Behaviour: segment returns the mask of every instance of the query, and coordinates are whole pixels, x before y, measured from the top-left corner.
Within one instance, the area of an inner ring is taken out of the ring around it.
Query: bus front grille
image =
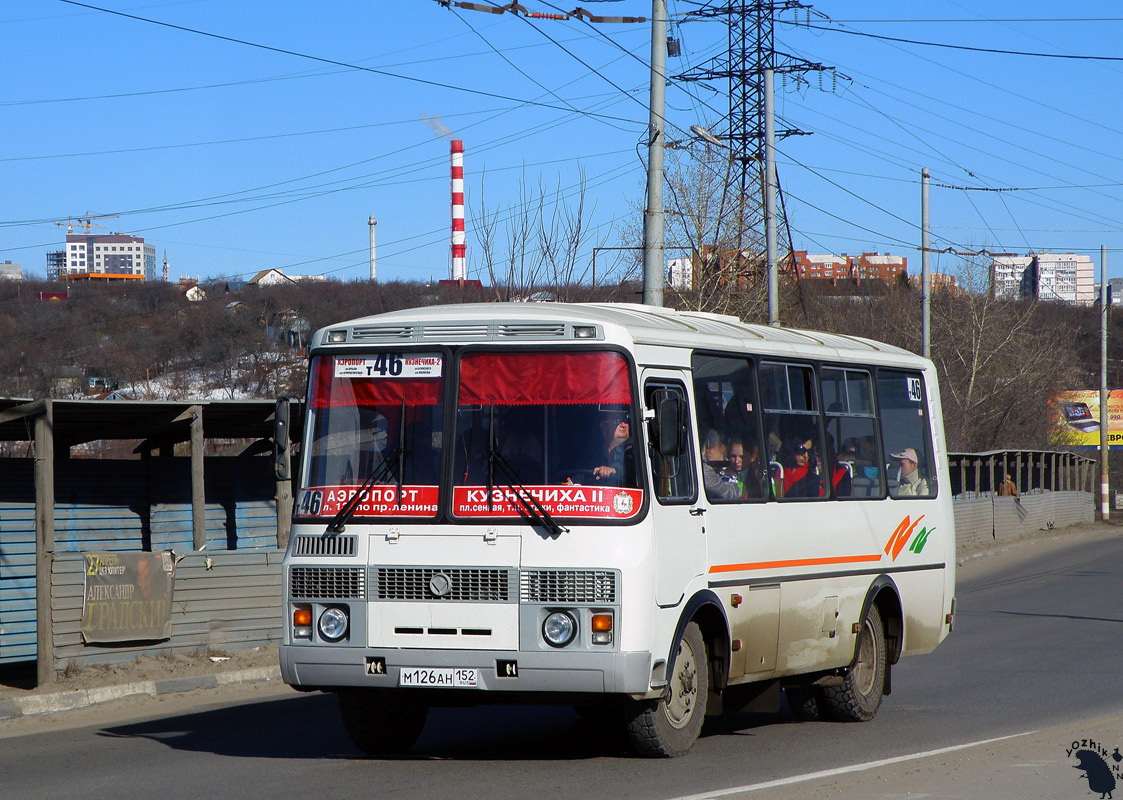
[[[372,599],[388,601],[466,602],[513,602],[512,571],[502,568],[387,567],[371,567],[370,572],[371,593]]]
[[[548,603],[616,603],[616,573],[608,570],[545,570],[526,570],[521,573],[520,598],[522,602]]]
[[[362,599],[366,596],[362,567],[345,568],[325,567],[291,567],[290,572],[290,597],[294,599]]]

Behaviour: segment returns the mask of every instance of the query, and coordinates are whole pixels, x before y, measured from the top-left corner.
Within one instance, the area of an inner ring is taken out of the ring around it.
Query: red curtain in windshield
[[[521,405],[607,403],[627,405],[632,402],[628,366],[624,357],[616,353],[475,353],[463,356],[460,367],[459,405],[481,405],[493,402],[502,405]]]
[[[390,377],[366,378],[334,378],[334,359],[330,356],[316,356],[312,371],[313,379],[312,408],[348,406],[376,406],[385,405],[400,406],[404,398],[406,406],[436,405],[441,401],[441,377],[402,379]]]

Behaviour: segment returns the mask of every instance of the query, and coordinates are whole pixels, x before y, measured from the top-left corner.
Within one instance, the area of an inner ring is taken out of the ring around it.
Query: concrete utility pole
[[[376,280],[376,235],[375,230],[377,222],[374,216],[368,216],[369,236],[369,265],[370,273],[369,278],[372,282]]]
[[[1110,301],[1107,274],[1107,245],[1101,245],[1101,291],[1100,295],[1101,307],[1101,342],[1100,363],[1101,373],[1100,396],[1100,468],[1101,490],[1101,520],[1108,521],[1110,517],[1110,509],[1108,461],[1109,422],[1108,405],[1107,359],[1108,312]]]
[[[768,325],[775,327],[780,325],[778,311],[778,282],[776,216],[775,122],[774,113],[774,74],[772,69],[765,68],[764,72],[765,164],[765,222],[767,265]]]
[[[930,174],[928,168],[923,168],[921,173],[922,179],[922,230],[921,257],[922,269],[921,276],[922,298],[922,353],[925,358],[931,358],[930,335],[930,275],[929,268],[930,260],[929,186]]]
[[[651,59],[648,144],[647,205],[644,215],[644,264],[642,301],[646,305],[663,306],[663,298],[665,259],[663,197],[663,152],[665,140],[664,120],[665,106],[667,12],[666,0],[652,0]]]

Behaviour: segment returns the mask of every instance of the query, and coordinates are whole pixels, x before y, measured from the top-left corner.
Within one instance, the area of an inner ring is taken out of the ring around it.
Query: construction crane
[[[106,218],[119,218],[120,214],[91,215],[87,210],[87,214],[83,217],[73,218],[69,216],[66,222],[58,221],[55,222],[56,226],[66,226],[68,235],[73,234],[73,227],[76,222],[80,226],[84,225],[86,229],[86,233],[90,234],[93,227],[104,228],[107,226],[95,224],[91,220]]]

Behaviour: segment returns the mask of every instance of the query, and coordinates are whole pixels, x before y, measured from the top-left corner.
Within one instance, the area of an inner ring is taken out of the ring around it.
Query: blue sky
[[[249,275],[269,266],[349,280],[367,276],[367,216],[377,217],[379,279],[423,280],[445,277],[448,269],[449,175],[447,132],[465,140],[470,272],[480,267],[471,216],[481,207],[510,209],[523,183],[573,195],[584,177],[586,219],[598,243],[620,246],[642,203],[650,26],[587,25],[445,9],[432,0],[312,3],[275,0],[96,1],[92,4],[149,22],[51,0],[0,5],[6,43],[0,146],[0,257],[42,274],[47,250],[60,248],[64,231],[52,223],[83,214],[121,214],[106,229],[142,235],[169,259],[172,278]],[[1098,256],[1101,243],[1109,247],[1109,276],[1123,275],[1120,82],[1123,72],[1123,10],[1115,3],[992,2],[982,6],[946,0],[918,3],[821,0],[806,25],[778,24],[778,49],[837,69],[798,87],[778,81],[777,111],[786,122],[812,134],[781,141],[779,165],[795,247],[819,253],[891,252],[908,256],[911,272],[919,271],[920,168],[932,171],[931,212],[935,246],[965,251],[1073,251]],[[721,129],[727,87],[720,80],[708,86],[674,83],[667,89],[669,138],[680,137],[694,123]],[[690,17],[698,2],[670,0],[673,30],[684,50],[668,67],[674,75],[724,51],[724,24]],[[649,16],[648,0],[579,3],[601,14]],[[874,38],[870,35],[1004,51],[975,52]],[[523,0],[534,11],[570,10],[558,0]],[[961,259],[941,254],[932,266],[954,273]],[[1062,57],[1013,55],[1014,50]]]

